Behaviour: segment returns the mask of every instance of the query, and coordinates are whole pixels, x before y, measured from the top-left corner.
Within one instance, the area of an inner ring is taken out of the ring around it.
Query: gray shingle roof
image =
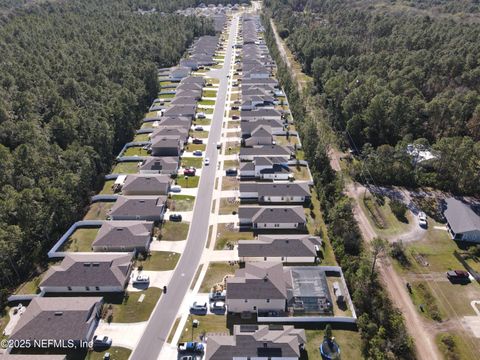
[[[245,268],[236,270],[234,277],[226,278],[227,301],[231,299],[287,299],[287,293],[286,284],[283,267],[281,262],[254,262],[250,263],[246,263]]]
[[[159,171],[164,174],[169,174],[176,173],[178,169],[178,165],[179,159],[178,157],[172,157],[147,157],[142,163],[140,167],[141,170],[155,170]]]
[[[242,147],[240,150],[240,157],[245,156],[275,156],[280,156],[278,157],[287,156],[291,156],[294,152],[292,148],[288,146],[270,145],[261,145],[263,146],[249,147]]]
[[[166,201],[166,196],[119,196],[116,201],[112,208],[109,210],[108,214],[112,216],[123,216],[128,215],[135,216],[133,215],[144,216],[158,216],[163,208]]]
[[[245,183],[241,182],[239,187],[240,191],[240,198],[242,193],[247,192],[258,192],[258,196],[303,196],[307,197],[310,196],[310,192],[308,184],[304,183]]]
[[[456,233],[462,233],[475,230],[480,231],[480,216],[473,211],[471,205],[458,199],[452,198],[447,198],[445,201],[444,215],[447,220],[450,227]]]
[[[128,174],[122,187],[123,192],[136,192],[141,191],[145,193],[149,192],[149,193],[153,195],[158,194],[167,194],[171,181],[170,177],[166,175],[156,174]]]
[[[108,253],[76,254],[72,253],[65,256],[60,265],[53,266],[48,270],[39,286],[42,287],[46,286],[51,287],[65,287],[70,286],[75,287],[79,286],[84,287],[100,287],[109,286],[116,287],[120,286],[123,287],[127,279],[133,255],[133,253],[122,254]]]
[[[254,207],[240,206],[238,212],[239,218],[250,219],[254,223],[275,223],[279,224],[284,223],[305,223],[306,219],[303,207],[299,206],[276,206],[270,207],[262,206]]]
[[[151,239],[153,227],[153,222],[141,221],[105,221],[102,225],[92,245],[92,246],[107,247],[120,247],[124,246],[127,248],[135,248],[147,246]]]
[[[313,236],[306,234],[308,235],[259,235],[257,240],[240,240],[238,243],[238,257],[303,257],[316,256],[316,250],[315,246],[321,246],[322,242],[320,237]]]
[[[93,310],[99,307],[102,301],[102,297],[36,297],[32,299],[25,312],[20,318],[14,329],[10,339],[33,339],[82,340],[87,340],[87,334],[92,322],[96,319],[97,313]]]

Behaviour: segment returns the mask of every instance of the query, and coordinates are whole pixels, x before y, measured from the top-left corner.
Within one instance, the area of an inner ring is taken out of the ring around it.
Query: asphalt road
[[[209,72],[209,76],[219,78],[220,82],[206,150],[206,155],[210,160],[210,165],[203,167],[199,185],[198,195],[195,203],[193,219],[191,223],[185,249],[176,268],[168,286],[167,294],[162,295],[150,317],[149,322],[139,342],[129,358],[133,360],[156,360],[169,334],[170,329],[173,325],[180,307],[194,277],[207,241],[212,199],[214,188],[218,156],[219,152],[216,148],[216,143],[220,140],[227,93],[228,75],[230,69],[232,57],[232,46],[235,41],[235,35],[238,24],[238,17],[234,17],[230,26],[230,33],[226,50],[225,60],[223,68]]]

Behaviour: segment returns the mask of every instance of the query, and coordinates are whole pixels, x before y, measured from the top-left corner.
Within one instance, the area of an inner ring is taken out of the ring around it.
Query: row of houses
[[[234,72],[241,77],[234,84],[240,88],[241,100],[235,103],[241,111],[239,116],[241,137],[239,177],[241,181],[238,189],[240,204],[238,211],[238,223],[240,227],[252,230],[259,235],[253,240],[240,240],[236,248],[240,260],[245,265],[225,280],[225,303],[229,314],[253,314],[257,317],[283,316],[328,315],[332,314],[333,301],[327,283],[326,272],[322,267],[316,266],[322,247],[321,237],[308,234],[304,207],[311,201],[311,192],[308,183],[293,181],[288,163],[294,157],[295,148],[277,145],[274,140],[276,135],[285,135],[288,123],[286,114],[275,108],[280,104],[283,94],[274,76],[275,65],[261,34],[263,30],[258,16],[243,15],[241,20],[243,41],[235,47],[242,49]],[[207,340],[206,360],[234,359],[300,359],[306,340],[305,330],[279,324],[271,325],[235,325],[231,336],[209,336]],[[308,263],[312,266],[285,266]]]
[[[201,97],[205,81],[202,77],[190,76],[191,68],[185,72],[183,67],[177,67],[169,70],[168,79],[178,82],[173,99],[170,103],[163,101],[162,94],[153,102],[151,110],[156,112],[155,117],[145,118],[145,122],[155,124],[151,129],[149,147],[151,155],[138,164],[138,174],[117,174],[113,187],[114,195],[110,196],[115,202],[107,214],[107,220],[103,221],[92,243],[91,253],[67,253],[62,261],[52,266],[41,278],[39,284],[40,294],[32,299],[12,331],[10,338],[14,343],[20,344],[24,341],[55,340],[55,352],[86,350],[101,317],[103,302],[102,296],[91,296],[91,294],[120,293],[124,291],[129,283],[136,253],[148,251],[153,235],[155,225],[161,224],[167,205],[167,197],[171,189],[173,175],[177,174],[182,151],[189,138],[189,133],[196,110],[196,103]],[[213,56],[219,37],[205,37],[197,40],[191,48],[190,56],[198,60],[205,55]],[[29,351],[41,353],[49,350],[52,345],[39,342],[31,345]],[[56,296],[43,296],[53,294]]]

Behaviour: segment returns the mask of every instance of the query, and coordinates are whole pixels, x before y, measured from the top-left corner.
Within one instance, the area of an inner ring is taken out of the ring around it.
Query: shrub
[[[407,217],[406,219],[407,206],[403,203],[399,201],[393,199],[390,203],[390,207],[393,213],[398,220],[402,222],[408,222]]]

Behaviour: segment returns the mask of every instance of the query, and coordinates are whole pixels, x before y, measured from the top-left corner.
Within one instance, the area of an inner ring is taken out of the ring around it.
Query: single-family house
[[[99,321],[103,302],[101,297],[34,297],[23,314],[19,319],[10,337],[13,344],[20,344],[16,349],[20,350],[25,349],[21,344],[25,344],[26,340],[33,345],[29,349],[30,353],[34,348],[39,352],[47,353],[60,348],[68,349],[69,344],[79,346],[92,340],[95,331]],[[42,347],[43,343],[48,346]]]
[[[173,175],[178,173],[179,163],[179,157],[156,157],[152,156],[144,159],[140,164],[140,173],[145,174],[162,174]]]
[[[166,117],[186,117],[190,119],[193,119],[195,115],[196,111],[196,105],[172,105],[164,111],[163,115]]]
[[[244,140],[244,143],[246,147],[251,147],[261,145],[272,145],[273,141],[273,137],[271,127],[267,126],[260,125],[253,130],[250,137]]]
[[[285,125],[282,120],[260,119],[252,119],[248,121],[241,121],[240,125],[242,138],[246,138],[250,137],[255,130],[260,126],[267,127],[270,131],[272,135],[279,135],[284,134],[285,129]]]
[[[154,223],[146,221],[104,221],[95,238],[92,244],[93,251],[98,252],[127,252],[144,253],[148,251],[152,237]]]
[[[158,221],[163,220],[163,216],[166,209],[166,196],[119,196],[112,207],[107,213],[109,218],[113,220],[135,220]]]
[[[207,338],[207,342],[205,360],[229,360],[233,359],[278,360],[300,360],[306,341],[305,329],[297,329],[293,326],[281,325],[272,326],[266,325],[234,325],[233,331],[233,335],[212,335]]]
[[[291,176],[291,172],[288,165],[288,159],[283,157],[256,157],[250,162],[244,162],[240,163],[239,176],[244,179],[253,178],[263,180],[288,180]]]
[[[168,175],[154,174],[128,174],[126,177],[121,189],[123,195],[168,195],[169,189],[170,189],[171,179]]]
[[[309,187],[307,183],[292,182],[282,183],[273,183],[275,182],[261,183],[255,182],[251,183],[241,182],[239,187],[240,193],[240,201],[252,201],[260,203],[293,203],[302,204],[307,203],[311,200],[311,195]]]
[[[239,157],[240,161],[253,161],[254,158],[263,157],[285,157],[289,159],[293,156],[295,152],[293,148],[289,146],[271,145],[259,145],[261,146],[248,147],[244,147],[240,148]]]
[[[169,76],[169,80],[172,81],[179,81],[186,77],[190,75],[191,69],[192,68],[179,66],[180,67],[175,67],[171,69]]]
[[[273,229],[277,230],[282,229],[295,229],[303,231],[306,229],[306,219],[304,210],[302,206],[240,206],[238,211],[239,223],[240,227],[247,227],[260,230],[265,229]]]
[[[258,109],[250,110],[242,110],[240,113],[240,117],[242,121],[260,120],[261,119],[282,121],[282,113],[279,111],[274,109],[264,108],[256,108]]]
[[[189,135],[189,127],[177,126],[163,126],[163,125],[154,129],[154,130],[149,136],[153,143],[157,137],[170,137],[168,138],[178,137],[185,145],[188,141]],[[188,123],[190,127],[190,122],[188,122]],[[187,125],[187,123],[184,124]]]
[[[163,136],[158,136],[152,139],[151,152],[153,156],[165,156],[176,157],[181,155],[183,148],[183,142],[179,136],[167,136],[161,135]]]
[[[123,292],[128,283],[132,265],[133,253],[94,253],[90,254],[80,253],[72,253],[66,255],[60,264],[52,266],[46,273],[38,287],[45,293],[91,293],[100,292],[104,293],[117,292]]]
[[[285,263],[315,263],[320,255],[322,245],[322,241],[320,237],[307,234],[300,234],[298,235],[260,235],[254,240],[242,240],[238,241],[238,255],[241,261],[245,262],[260,261],[279,261]]]
[[[185,97],[176,97],[171,101],[171,105],[182,106],[194,106],[197,104],[198,100],[194,97],[193,96],[191,97],[183,96]]]
[[[443,212],[444,216],[447,221],[447,226],[452,239],[456,240],[474,242],[480,242],[480,203],[474,201],[470,202],[450,197],[445,200],[443,206]]]
[[[194,71],[198,69],[198,62],[192,59],[185,58],[180,60],[179,64],[181,67],[185,67],[189,68]]]

